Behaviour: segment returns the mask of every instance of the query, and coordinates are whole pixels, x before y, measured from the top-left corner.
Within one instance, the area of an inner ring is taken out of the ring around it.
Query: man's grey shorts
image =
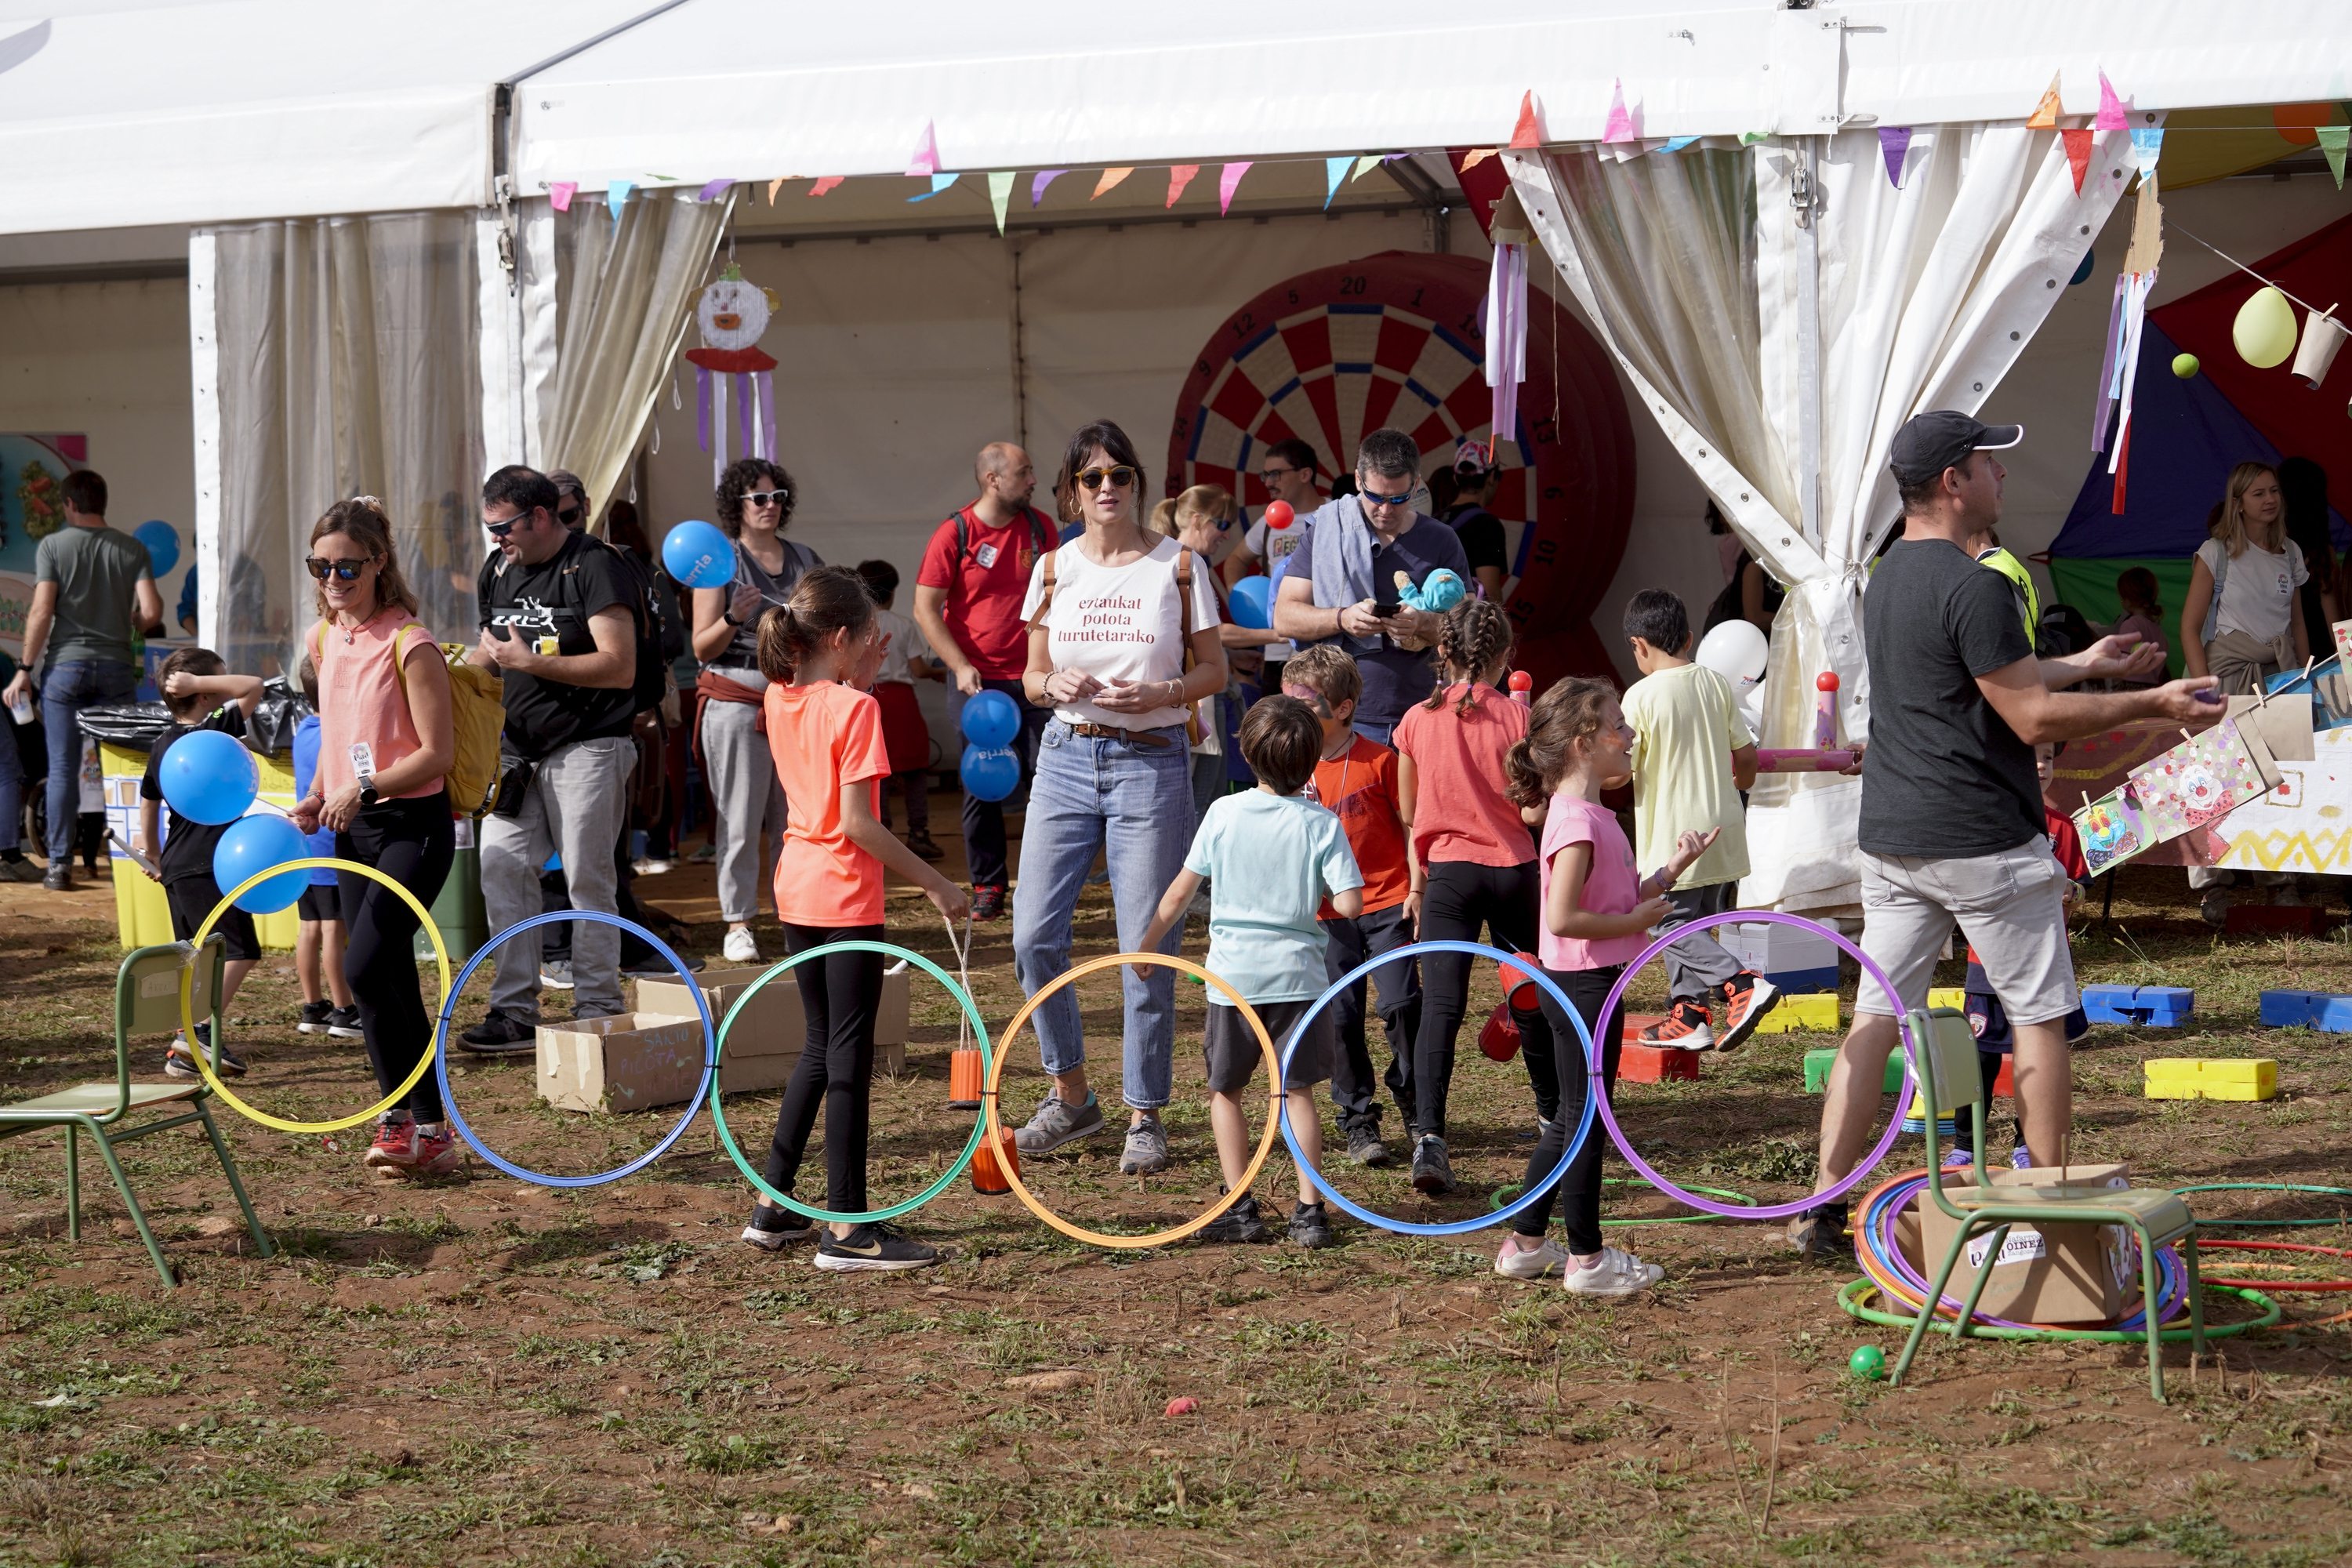
[[[1961,928],[2013,1024],[2037,1024],[2063,1018],[2079,1004],[2063,907],[2066,879],[2044,836],[2016,848],[1981,857],[1940,858],[1860,853],[1864,924],[1860,947],[1885,971],[1900,998],[1899,1005],[1864,972],[1858,994],[1856,1012],[1890,1016],[1924,1007],[1937,961],[1956,921]]]

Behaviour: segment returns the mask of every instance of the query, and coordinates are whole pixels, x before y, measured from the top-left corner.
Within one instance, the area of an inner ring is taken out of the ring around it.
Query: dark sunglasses
[[[755,506],[782,505],[791,496],[790,489],[777,489],[770,490],[746,492],[743,498],[745,503]]]
[[[583,515],[583,509],[576,505],[567,510],[559,510],[556,513],[557,520],[567,527],[576,526]]]
[[[513,517],[500,521],[484,519],[484,528],[495,539],[503,539],[519,524],[529,517],[529,512],[521,512]]]
[[[1118,465],[1107,470],[1099,468],[1088,468],[1076,475],[1077,484],[1088,490],[1099,489],[1107,480],[1116,488],[1123,489],[1133,485],[1137,479],[1137,469],[1125,465]]]
[[[1365,489],[1359,490],[1360,502],[1366,506],[1396,506],[1410,503],[1418,492],[1419,487],[1414,486],[1399,494],[1384,494]]]
[[[314,555],[305,559],[305,566],[314,579],[323,582],[331,574],[337,580],[347,583],[356,581],[375,558],[328,560]]]

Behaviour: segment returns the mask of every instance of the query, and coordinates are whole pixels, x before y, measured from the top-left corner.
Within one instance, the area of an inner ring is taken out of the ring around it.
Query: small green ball
[[[2182,379],[2193,378],[2200,370],[2200,363],[2195,354],[2182,352],[2173,359],[2171,367],[2176,376]]]
[[[1866,1380],[1875,1380],[1884,1375],[1885,1360],[1883,1351],[1875,1345],[1866,1344],[1857,1348],[1849,1358],[1849,1368],[1856,1375]]]

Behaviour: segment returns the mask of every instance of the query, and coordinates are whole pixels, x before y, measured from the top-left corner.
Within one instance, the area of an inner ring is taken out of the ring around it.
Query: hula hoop
[[[2174,1189],[2176,1195],[2185,1196],[2190,1193],[2240,1190],[2317,1194],[2352,1198],[2352,1190],[2338,1187],[2273,1183],[2207,1183]],[[2312,1227],[2352,1224],[2352,1216],[2339,1215],[2322,1218],[2271,1219],[2240,1218],[2200,1218],[2200,1226],[2260,1227]]]
[[[1598,1222],[1602,1226],[1629,1226],[1677,1224],[1708,1223],[1718,1216],[1704,1214],[1696,1214],[1645,1219],[1603,1219]],[[1490,1200],[1491,1205],[1497,1206],[1523,1190],[1523,1183],[1513,1183],[1496,1189]],[[1730,1190],[1694,1186],[1693,1191],[1729,1199],[1748,1199],[1749,1195]],[[1632,1178],[1603,1178],[1601,1185],[1646,1187],[1649,1184]]]
[[[178,994],[183,1027],[204,1081],[224,1102],[249,1119],[278,1130],[299,1134],[332,1132],[371,1121],[406,1099],[431,1066],[441,1058],[439,1029],[409,1077],[378,1103],[352,1116],[332,1121],[305,1121],[278,1117],[248,1106],[217,1078],[207,1051],[195,1047],[196,1031],[192,1011],[193,968],[182,969]],[[445,998],[453,996],[447,953],[442,935],[425,907],[407,887],[373,867],[331,857],[309,857],[269,867],[250,876],[225,895],[211,910],[192,939],[191,946],[199,950],[219,919],[242,894],[264,881],[292,870],[320,868],[354,872],[392,889],[416,913],[436,955]]]
[[[1834,1202],[1854,1188],[1885,1158],[1901,1134],[1901,1113],[1892,1116],[1879,1142],[1847,1175],[1825,1190],[1788,1203],[1744,1207],[1717,1203],[1675,1184],[1650,1166],[1631,1145],[1604,1097],[1599,1113],[1612,1141],[1629,1163],[1664,1194],[1692,1208],[1720,1216],[1766,1220],[1787,1217]],[[1639,971],[1668,947],[1686,935],[1719,925],[1759,921],[1790,925],[1827,938],[1853,957],[1890,998],[1897,994],[1884,973],[1861,949],[1836,931],[1816,922],[1780,911],[1742,910],[1711,915],[1681,925],[1655,940],[1627,965],[1601,1011],[1601,1018],[1610,1017]],[[1907,1105],[1916,1084],[1916,1043],[1910,1039],[1907,1017],[1897,1016],[1895,1020],[1906,1058],[1906,1078],[1898,1094],[1897,1106]]]
[[[1970,1326],[1967,1338],[2147,1344],[2146,1331],[1996,1327],[1979,1324]],[[2221,1325],[2207,1321],[2200,1331],[2207,1340],[2228,1338],[2276,1325],[2284,1316],[2280,1305],[2259,1289],[2208,1284],[2206,1289],[2256,1303],[2266,1310],[2263,1318]],[[1866,1297],[1885,1294],[1879,1285],[1868,1278],[1853,1280],[1841,1289],[1837,1300],[1842,1310],[1859,1321],[1907,1331],[1915,1325],[1916,1318],[1873,1309],[1862,1304]],[[2158,1330],[2159,1343],[2189,1343],[2196,1332],[2191,1327]]]
[[[1121,953],[1091,959],[1063,973],[1026,998],[1005,1029],[1008,1047],[1038,1006],[1061,988],[1090,973],[1129,963],[1165,965],[1200,979],[1229,997],[1259,1038],[1271,1079],[1266,1125],[1244,1176],[1197,1217],[1161,1232],[1131,1237],[1096,1232],[1068,1223],[1046,1209],[1028,1188],[1011,1161],[999,1162],[999,1169],[1020,1201],[1048,1226],[1075,1240],[1114,1249],[1143,1249],[1180,1240],[1203,1228],[1251,1191],[1271,1152],[1281,1120],[1284,1097],[1282,1072],[1283,1060],[1258,1015],[1227,981],[1180,956],[1158,953]],[[988,1067],[982,1096],[982,1117],[992,1146],[1000,1146],[1004,1134],[999,1107],[999,1084],[1008,1056],[999,1054]]]
[[[436,1076],[446,1115],[454,1130],[491,1165],[517,1180],[556,1188],[584,1188],[621,1179],[646,1167],[676,1143],[693,1121],[716,1077],[709,1050],[706,1049],[704,1069],[694,1094],[677,1123],[656,1145],[628,1163],[605,1173],[578,1177],[544,1174],[513,1164],[491,1151],[459,1111],[448,1077],[446,1052],[435,1058]],[[447,990],[436,1033],[445,1038],[449,1029],[456,1001],[476,969],[498,952],[507,940],[551,923],[578,920],[610,925],[643,937],[675,969],[694,998],[708,1043],[713,1036],[707,1001],[684,962],[657,935],[624,918],[598,911],[572,909],[547,912],[516,922],[487,940],[459,973],[457,984]]]
[[[1423,1236],[1456,1236],[1481,1229],[1517,1216],[1540,1199],[1549,1199],[1591,1133],[1596,1100],[1603,1098],[1597,1087],[1599,1068],[1590,1031],[1564,993],[1539,967],[1521,965],[1519,970],[1557,1001],[1583,1041],[1589,1079],[1581,1118],[1557,1166],[1534,1192],[1525,1193],[1507,1205],[1465,1220],[1439,1223],[1417,1223],[1389,1218],[1355,1204],[1334,1189],[1305,1157],[1284,1109],[1280,1130],[1298,1168],[1325,1199],[1367,1225],[1401,1234]],[[1517,964],[1515,956],[1481,944],[1433,939],[1393,949],[1366,962],[1331,984],[1302,1016],[1287,1040],[1280,1059],[1285,1071],[1308,1024],[1352,982],[1378,968],[1407,957],[1432,952],[1460,952]]]
[[[854,1225],[887,1221],[915,1209],[940,1194],[965,1170],[981,1147],[985,1120],[976,1116],[971,1136],[960,1156],[935,1182],[916,1195],[886,1208],[860,1213],[838,1214],[804,1205],[769,1184],[742,1154],[726,1121],[715,1079],[729,1031],[744,1007],[764,985],[804,962],[844,952],[869,952],[910,962],[940,982],[962,1007],[977,1036],[984,1076],[992,1058],[988,1035],[973,1001],[962,986],[926,956],[890,943],[851,939],[817,947],[776,963],[753,982],[732,1005],[719,1027],[709,1057],[710,1110],[720,1141],[740,1170],[769,1201],[815,1221]]]

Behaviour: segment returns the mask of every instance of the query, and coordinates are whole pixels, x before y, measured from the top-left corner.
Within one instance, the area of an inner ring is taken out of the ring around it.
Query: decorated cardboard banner
[[[928,120],[917,142],[905,173],[909,176],[919,177],[933,175],[940,172],[941,164],[936,140],[934,122]]]
[[[2089,802],[2073,816],[2088,869],[2093,876],[2129,860],[2153,845],[2144,814],[2132,786],[2128,783],[2101,799]]]
[[[555,182],[549,186],[551,207],[557,212],[568,212],[579,187],[576,182]]]
[[[2053,73],[2053,80],[2026,121],[2027,127],[2036,129],[2055,129],[2059,116],[2063,112],[2060,94],[2060,74]]]
[[[2092,129],[2067,128],[2060,130],[2060,136],[2070,168],[2075,192],[2079,197],[2082,191],[2085,173],[2092,154],[2095,134]]]
[[[1031,197],[1033,209],[1039,205],[1045,191],[1055,180],[1070,171],[1064,169],[1045,169],[1034,175],[1032,182]]]
[[[1224,163],[1221,171],[1219,184],[1221,215],[1228,213],[1242,179],[1253,163],[1249,161]]]
[[[1538,110],[1531,89],[1525,93],[1511,139],[1508,144],[1512,150],[1532,150],[1541,147],[1545,138]]]
[[[1001,237],[1005,233],[1010,193],[1016,175],[1014,171],[990,172],[987,176],[987,184],[991,205],[996,226]]]
[[[1164,206],[1172,208],[1192,179],[1197,175],[1202,164],[1173,164],[1171,169],[1170,184]]]
[[[2092,129],[2099,131],[2123,130],[2126,127],[2126,107],[2102,70],[2099,74],[2100,105]]]
[[[1122,166],[1104,169],[1090,196],[1090,200],[1097,199],[1127,179],[1134,171],[1134,166]]]
[[[1626,106],[1621,79],[1612,81],[1612,97],[1601,140],[1605,142],[1622,142],[1638,140],[1638,132]],[[1513,146],[1520,145],[1515,136]]]
[[[1878,135],[1887,176],[1892,186],[1900,190],[1906,154],[1913,137],[1913,127],[1879,127]]]
[[[2155,842],[2163,842],[2218,820],[2267,792],[2277,778],[2274,763],[2268,781],[2239,724],[2226,720],[2143,764],[2129,775],[2131,787],[2141,804],[2149,835]]]

